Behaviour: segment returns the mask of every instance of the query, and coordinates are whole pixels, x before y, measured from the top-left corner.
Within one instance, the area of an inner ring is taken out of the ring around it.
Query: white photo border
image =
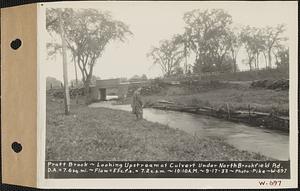
[[[162,189],[167,188],[171,189],[180,188],[184,189],[207,188],[223,188],[232,189],[241,188],[245,189],[254,188],[266,189],[275,188],[296,188],[298,184],[298,53],[298,21],[297,17],[298,13],[296,1],[292,2],[271,1],[257,2],[236,1],[208,2],[199,2],[179,1],[173,2],[169,1],[163,2],[154,2],[157,3],[209,3],[213,6],[215,4],[224,4],[233,3],[243,5],[246,3],[257,3],[258,6],[266,6],[269,4],[288,4],[291,8],[291,19],[288,27],[294,27],[289,35],[290,59],[289,75],[290,75],[289,103],[290,121],[290,149],[290,165],[291,179],[282,179],[281,187],[268,185],[259,185],[259,181],[270,181],[270,179],[259,179],[205,178],[128,178],[124,179],[120,178],[86,179],[45,179],[45,161],[46,127],[46,78],[43,65],[46,59],[46,47],[45,36],[47,32],[45,27],[46,25],[46,9],[51,8],[74,7],[86,8],[89,7],[95,7],[95,5],[104,5],[110,3],[128,3],[127,1],[99,2],[91,1],[77,2],[64,2],[38,3],[38,38],[38,56],[37,73],[38,96],[37,107],[38,111],[37,124],[38,138],[37,136],[38,153],[37,157],[38,165],[37,171],[38,177],[37,184],[39,188],[90,188],[113,189],[127,188],[128,189]],[[144,1],[142,2],[130,2],[133,3],[155,3],[150,1]]]

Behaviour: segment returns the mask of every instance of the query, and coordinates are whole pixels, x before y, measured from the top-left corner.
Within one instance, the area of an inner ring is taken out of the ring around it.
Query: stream
[[[289,160],[289,134],[279,131],[255,127],[249,126],[244,124],[231,122],[207,116],[188,113],[172,111],[167,111],[150,108],[144,108],[144,117],[147,121],[156,122],[166,125],[172,128],[182,130],[193,135],[206,137],[213,136],[224,138],[226,142],[240,150],[243,150],[258,153],[279,160]],[[112,101],[106,101],[104,102],[94,103],[89,106],[94,108],[101,107],[127,111],[131,111],[131,105],[114,105]]]

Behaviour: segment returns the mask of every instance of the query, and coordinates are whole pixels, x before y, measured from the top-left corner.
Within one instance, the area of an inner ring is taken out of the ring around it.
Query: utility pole
[[[74,59],[74,63],[75,71],[76,85],[78,88],[78,81],[77,68],[75,58]]]
[[[77,89],[79,88],[78,81],[77,69],[76,62],[76,56],[73,52],[73,58],[75,71],[76,85],[76,104],[78,104],[79,103],[78,98],[79,91],[78,93],[79,90]]]
[[[75,71],[76,87],[77,86],[78,88],[78,81],[77,68],[76,58],[76,54],[74,52],[73,54],[73,60]],[[78,59],[79,59],[79,58],[78,57]]]
[[[62,18],[62,11],[60,8],[59,12],[59,16],[60,34],[62,42],[62,48],[63,66],[63,71],[64,89],[64,101],[65,111],[65,115],[68,115],[70,112],[70,99],[68,83],[68,73],[67,60],[66,47],[66,43],[64,33]]]

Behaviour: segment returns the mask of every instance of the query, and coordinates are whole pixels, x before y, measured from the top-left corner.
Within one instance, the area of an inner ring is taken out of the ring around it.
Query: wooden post
[[[251,109],[250,104],[248,104],[248,108],[249,116],[249,121],[251,121]]]
[[[226,103],[227,111],[228,115],[228,119],[232,118],[230,116],[230,109],[228,103]]]

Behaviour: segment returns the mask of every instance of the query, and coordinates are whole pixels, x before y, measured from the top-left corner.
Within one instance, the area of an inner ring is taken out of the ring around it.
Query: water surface
[[[244,124],[231,122],[212,117],[201,115],[172,111],[167,111],[149,108],[144,108],[144,118],[149,121],[156,122],[167,125],[172,128],[179,129],[194,135],[195,134],[200,137],[204,137],[215,136],[224,138],[226,142],[241,150],[259,153],[272,158],[280,160],[289,160],[289,138],[288,134],[280,131],[273,130],[249,126]],[[89,106],[92,107],[102,107],[127,111],[131,111],[130,105],[113,105],[111,101],[94,103]]]

